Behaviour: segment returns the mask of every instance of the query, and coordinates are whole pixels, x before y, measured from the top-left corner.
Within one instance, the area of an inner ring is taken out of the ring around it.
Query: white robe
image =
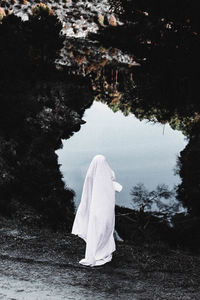
[[[109,166],[104,156],[102,155],[96,155],[93,159],[89,167],[85,178],[80,205],[79,206],[74,221],[72,229],[72,234],[78,235],[80,237],[86,242],[85,258],[79,261],[80,264],[91,266],[95,266],[102,265],[112,260],[112,254],[116,249],[114,238],[113,236],[115,223],[115,191],[121,191],[122,187],[120,184],[115,181],[115,175],[113,171]]]

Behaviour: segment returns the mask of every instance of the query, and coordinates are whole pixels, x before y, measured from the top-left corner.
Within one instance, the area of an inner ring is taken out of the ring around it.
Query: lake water
[[[56,151],[61,171],[63,175],[63,179],[66,183],[68,187],[72,188],[76,194],[75,202],[76,206],[79,204],[85,176],[89,165],[94,155],[99,154],[105,155],[110,166],[115,172],[117,181],[123,185],[123,189],[120,193],[116,193],[116,204],[128,207],[132,207],[132,203],[130,193],[131,188],[139,182],[144,183],[148,189],[154,189],[158,184],[163,183],[167,184],[171,188],[176,184],[180,183],[179,175],[175,175],[173,170],[176,164],[176,158],[179,153],[186,146],[187,142],[181,131],[172,130],[168,123],[165,126],[159,123],[153,124],[146,120],[140,121],[132,114],[126,117],[119,111],[114,113],[107,105],[100,102],[94,102],[90,109],[86,109],[83,119],[87,122],[82,126],[80,131],[76,133],[68,140],[63,140],[63,148]]]

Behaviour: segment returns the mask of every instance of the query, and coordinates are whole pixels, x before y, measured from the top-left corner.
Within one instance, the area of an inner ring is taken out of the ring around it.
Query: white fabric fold
[[[113,236],[115,223],[115,190],[121,191],[122,187],[120,184],[115,181],[115,174],[108,164],[104,156],[102,155],[96,155],[93,159],[89,167],[85,178],[80,205],[79,206],[74,221],[72,229],[72,234],[78,235],[80,237],[86,242],[85,258],[78,262],[84,265],[93,266],[102,265],[112,260],[112,254],[116,249],[115,241]]]

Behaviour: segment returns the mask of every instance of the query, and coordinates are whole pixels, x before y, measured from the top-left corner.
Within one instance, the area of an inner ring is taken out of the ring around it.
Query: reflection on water
[[[119,111],[115,113],[106,105],[99,102],[94,102],[93,106],[85,112],[84,119],[87,123],[82,126],[81,130],[68,140],[63,140],[63,148],[57,151],[59,163],[61,164],[61,169],[64,179],[68,186],[75,190],[76,194],[76,206],[79,203],[85,175],[90,162],[94,155],[100,153],[105,155],[111,167],[115,170],[117,179],[123,186],[123,191],[116,196],[116,203],[124,206],[131,207],[130,188],[139,182],[143,182],[148,189],[154,189],[158,183],[164,183],[172,187],[180,182],[179,176],[175,176],[173,170],[176,164],[176,158],[180,151],[184,148],[187,143],[181,131],[173,130],[167,123],[164,128],[160,123],[154,124],[150,123],[145,120],[140,121],[132,115],[126,117]]]

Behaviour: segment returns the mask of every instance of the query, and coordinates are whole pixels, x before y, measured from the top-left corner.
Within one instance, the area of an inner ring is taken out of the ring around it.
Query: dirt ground
[[[84,267],[77,262],[84,257],[85,243],[79,238],[68,233],[54,232],[48,229],[44,230],[17,227],[8,223],[6,227],[1,225],[0,232],[0,259],[1,270],[0,279],[0,299],[57,299],[55,300],[64,299],[98,299],[132,299],[155,300],[153,299],[178,300],[200,299],[200,256],[178,250],[169,249],[166,245],[160,244],[137,246],[128,242],[118,243],[111,262],[103,266],[97,267]]]

